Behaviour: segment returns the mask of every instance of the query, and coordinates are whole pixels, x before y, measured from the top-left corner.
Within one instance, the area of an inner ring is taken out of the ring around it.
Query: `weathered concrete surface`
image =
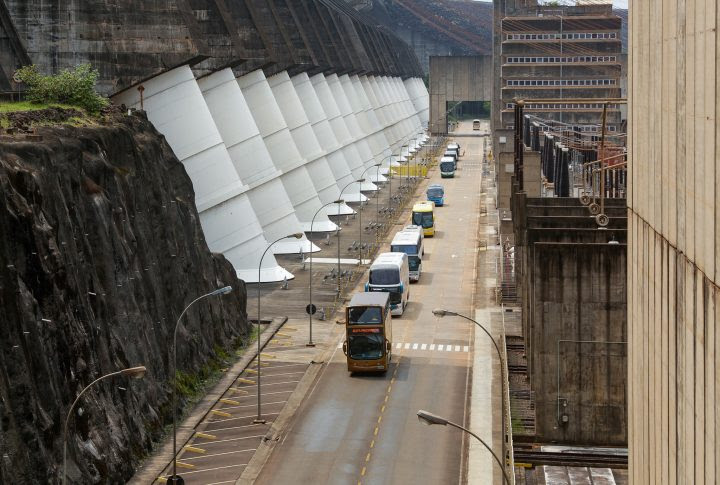
[[[530,379],[536,407],[536,440],[591,445],[623,445],[627,443],[626,340],[626,220],[623,209],[624,200],[606,201],[611,222],[608,229],[599,229],[586,208],[577,199],[561,198],[532,198],[516,193],[513,198],[513,221],[515,229],[515,271],[523,309],[523,329]]]
[[[0,89],[17,89],[11,75],[18,66],[35,62],[43,72],[52,73],[82,63],[91,63],[100,73],[98,87],[103,94],[112,95],[181,65],[190,64],[198,77],[226,67],[234,67],[238,76],[263,67],[268,76],[287,69],[292,75],[308,70],[326,70],[408,77],[422,75],[421,69],[410,47],[392,34],[378,29],[339,0],[248,0],[244,2],[230,2],[226,0],[135,1],[127,0],[72,0],[65,5],[37,0],[3,0],[0,4],[0,37],[8,47],[0,57]]]
[[[0,359],[0,483],[55,483],[62,469],[63,423],[70,405],[83,388],[99,376],[131,366],[146,365],[148,372],[144,380],[129,382],[122,376],[93,388],[81,399],[71,420],[67,442],[69,478],[78,483],[120,483],[130,477],[139,459],[149,452],[171,419],[170,395],[172,378],[169,348],[176,319],[189,301],[218,287],[233,285],[234,292],[199,304],[185,316],[178,333],[178,370],[194,376],[222,348],[247,334],[244,282],[238,281],[230,264],[221,256],[210,254],[200,227],[190,178],[167,144],[141,113],[128,116],[116,112],[94,126],[81,128],[69,126],[39,128],[42,141],[26,141],[21,135],[0,137]]]
[[[430,112],[429,129],[431,133],[447,133],[447,101],[492,101],[492,56],[432,56],[430,60],[429,92],[430,96]]]
[[[632,484],[717,483],[720,479],[720,409],[720,387],[718,367],[720,304],[720,190],[718,130],[720,37],[717,32],[718,4],[713,1],[693,1],[679,4],[651,1],[633,5],[630,28],[632,39],[629,68],[630,129],[629,138],[630,160],[628,288],[630,345],[629,354],[630,471]]]

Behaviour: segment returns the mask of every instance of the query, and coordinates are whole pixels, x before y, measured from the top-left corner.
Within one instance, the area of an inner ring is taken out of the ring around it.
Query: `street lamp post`
[[[253,421],[254,424],[265,424],[266,420],[262,419],[261,410],[261,333],[260,329],[261,321],[261,268],[264,257],[268,250],[276,243],[284,239],[293,238],[300,239],[303,237],[303,233],[294,233],[279,238],[268,245],[261,256],[258,267],[258,287],[257,291],[258,305],[257,330],[257,417]],[[310,253],[312,255],[312,244],[311,242]]]
[[[309,317],[309,340],[306,346],[311,347],[315,346],[312,336],[312,330],[313,316],[314,310],[312,304],[312,276],[313,254],[311,250],[309,258],[310,260],[310,269],[309,292],[309,305],[308,309]],[[315,218],[323,208],[333,204],[337,204],[339,205],[344,204],[343,200],[339,199],[325,204],[318,209],[311,220],[310,233],[314,232],[313,231],[313,227]]]
[[[337,238],[337,253],[338,257],[337,272],[337,294],[339,298],[341,292],[340,281],[340,228],[338,223]],[[362,184],[366,180],[363,178],[359,178],[358,180],[352,181],[347,184],[343,188],[340,193],[339,199],[342,199],[342,194],[348,187],[354,183]],[[360,202],[362,206],[362,193],[360,190]],[[340,206],[338,206],[338,218],[340,215]]]
[[[391,159],[390,161],[388,173],[389,198],[388,207],[392,207],[392,184],[391,186],[392,178],[392,159],[393,155],[392,153],[389,155],[384,157],[381,163],[381,166],[383,162],[389,158]],[[378,175],[379,173],[379,166],[378,168]]]
[[[476,434],[464,427],[432,413],[420,409],[417,413],[419,420],[425,424],[432,425],[448,425],[461,430],[469,434],[475,438],[490,452],[497,463],[500,467],[502,472],[504,481],[508,485],[511,483],[506,471],[497,455],[492,450],[484,440],[483,440]]]
[[[457,316],[476,324],[487,336],[491,341],[497,353],[501,367],[501,392],[502,396],[501,401],[502,405],[501,420],[503,433],[502,434],[502,447],[503,457],[506,457],[506,435],[508,431],[506,427],[505,402],[505,388],[504,375],[505,363],[499,348],[495,340],[486,328],[474,319],[458,313],[442,309],[435,309],[431,312],[437,317],[452,316]]]
[[[380,194],[378,190],[378,193],[376,197],[376,233],[376,243],[379,243],[378,238],[379,240],[379,212]],[[376,170],[376,180],[379,180],[380,173],[379,173],[381,165],[382,164],[377,164],[376,166],[375,164]]]
[[[63,444],[63,462],[62,483],[65,485],[67,477],[66,475],[67,455],[67,436],[69,423],[74,407],[85,392],[91,387],[100,381],[113,376],[121,375],[136,378],[143,378],[147,369],[143,366],[138,366],[117,371],[104,375],[96,379],[83,389],[73,402],[69,410],[64,423]]]
[[[359,250],[360,254],[359,263],[361,267],[363,264],[363,260],[362,237],[363,233],[362,218],[363,205],[361,200],[359,211],[359,224],[360,228],[359,233]],[[378,163],[366,168],[361,174],[361,178],[363,178],[368,170],[374,167],[380,167],[381,163]],[[377,190],[379,191],[379,187]]]
[[[203,295],[197,298],[187,305],[178,318],[173,333],[173,367],[171,375],[173,379],[172,400],[173,424],[173,469],[172,478],[176,477],[177,448],[176,447],[176,406],[177,372],[176,346],[177,332],[181,320],[190,307],[198,301],[207,297],[226,294],[232,291],[232,286],[226,286]]]

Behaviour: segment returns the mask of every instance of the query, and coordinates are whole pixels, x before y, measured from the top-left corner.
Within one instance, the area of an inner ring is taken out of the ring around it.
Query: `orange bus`
[[[346,309],[346,339],[343,344],[343,351],[347,357],[348,372],[387,372],[391,360],[392,344],[391,306],[388,292],[364,292],[355,294]]]

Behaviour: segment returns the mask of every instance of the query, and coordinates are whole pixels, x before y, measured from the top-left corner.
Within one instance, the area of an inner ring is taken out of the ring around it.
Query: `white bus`
[[[411,281],[419,281],[421,275],[423,247],[424,238],[418,233],[422,231],[415,231],[409,232],[399,231],[394,237],[391,243],[391,251],[394,252],[404,253],[408,255],[409,277]]]
[[[402,232],[406,232],[415,233],[419,235],[423,245],[421,245],[421,257],[424,256],[424,231],[422,226],[411,224],[405,226],[402,230]]]
[[[389,296],[391,311],[392,315],[402,315],[404,310],[407,305],[409,297],[409,273],[408,258],[406,254],[389,252],[379,254],[370,267],[369,272],[369,279],[365,286],[365,292],[380,291],[388,292]]]
[[[481,125],[481,120],[479,119],[474,119],[472,124],[473,128],[473,130],[478,130],[479,132]]]

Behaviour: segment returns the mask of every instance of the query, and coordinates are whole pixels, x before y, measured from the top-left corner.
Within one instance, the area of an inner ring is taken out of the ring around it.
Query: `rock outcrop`
[[[248,333],[245,286],[224,257],[209,252],[199,223],[191,181],[167,144],[141,112],[128,115],[117,111],[85,126],[59,125],[38,128],[36,135],[0,136],[0,483],[16,484],[57,483],[62,470],[63,425],[68,408],[84,387],[101,375],[131,366],[146,365],[148,373],[141,381],[117,376],[97,384],[81,398],[71,420],[67,439],[69,477],[78,483],[122,483],[132,475],[137,464],[162,435],[164,426],[171,422],[172,338],[175,321],[189,301],[218,287],[233,285],[233,293],[203,300],[187,313],[178,333],[178,369],[189,377]]]

